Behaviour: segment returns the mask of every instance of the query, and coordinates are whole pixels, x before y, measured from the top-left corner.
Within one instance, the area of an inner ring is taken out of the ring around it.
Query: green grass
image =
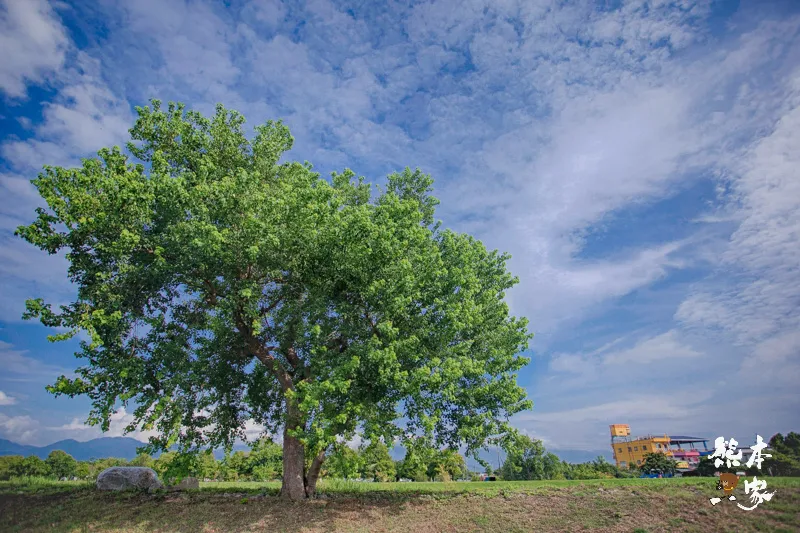
[[[45,477],[23,476],[25,477],[14,477],[7,481],[0,481],[0,493],[5,492],[30,493],[44,493],[70,491],[83,488],[94,487],[94,481],[61,481]]]
[[[713,478],[684,478],[660,479],[620,478],[615,479],[472,482],[464,481],[443,483],[439,482],[361,482],[337,479],[321,479],[318,485],[318,492],[330,494],[398,493],[419,494],[510,494],[557,490],[568,487],[574,495],[583,496],[595,493],[599,488],[610,489],[629,486],[635,489],[674,492],[689,497],[684,489],[690,487],[701,488],[713,494]],[[62,481],[41,477],[22,477],[0,482],[0,492],[36,492],[67,491],[95,486],[93,481]],[[221,493],[279,494],[280,481],[257,482],[251,481],[231,482],[201,482],[201,491]],[[800,488],[800,478],[765,478],[768,483],[768,490],[792,487]]]
[[[777,490],[774,499],[751,512],[741,511],[727,499],[712,508],[707,498],[717,495],[714,478],[642,479],[617,479],[569,481],[410,483],[371,483],[323,479],[319,486],[320,498],[301,502],[287,502],[277,498],[279,482],[202,483],[199,490],[180,493],[105,493],[96,491],[91,482],[63,482],[39,478],[0,482],[0,532],[20,532],[177,533],[196,533],[278,531],[311,533],[332,531],[437,532],[441,531],[496,532],[604,530],[613,532],[652,531],[698,532],[715,531],[767,532],[800,531],[800,478],[767,478],[769,490]],[[737,498],[745,501],[744,487],[737,487]]]
[[[690,478],[656,479],[623,478],[616,479],[471,482],[467,481],[442,483],[438,482],[361,482],[337,479],[321,479],[318,485],[318,492],[333,495],[359,495],[369,493],[419,495],[455,495],[466,494],[493,495],[546,492],[551,492],[569,488],[572,493],[579,496],[594,494],[600,489],[611,489],[629,486],[635,490],[656,490],[689,498],[691,494],[683,489],[690,487],[701,488],[710,494],[714,491],[713,478]],[[0,492],[34,493],[60,492],[95,486],[93,481],[62,481],[41,477],[24,477],[0,482]],[[201,482],[201,491],[213,493],[242,493],[268,495],[278,495],[281,481],[256,482],[250,481],[232,482]],[[800,478],[766,478],[769,488],[800,487]]]
[[[522,493],[545,490],[557,490],[561,488],[575,488],[586,493],[593,493],[599,488],[632,487],[647,490],[655,489],[662,490],[682,489],[688,487],[703,487],[707,489],[714,483],[712,478],[683,478],[663,479],[620,478],[620,479],[572,480],[514,481],[478,482],[400,482],[359,482],[344,480],[319,480],[318,492],[334,494],[395,493],[428,494],[450,493],[455,494],[481,494]],[[213,482],[201,483],[201,489],[219,491],[261,493],[271,494],[279,491],[281,482]],[[770,487],[800,487],[800,478],[766,478]]]

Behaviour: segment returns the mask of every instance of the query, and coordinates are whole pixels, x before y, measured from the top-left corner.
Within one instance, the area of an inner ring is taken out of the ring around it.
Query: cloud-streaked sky
[[[208,114],[218,101],[243,113],[251,126],[272,119],[284,118],[296,139],[290,159],[311,161],[323,175],[348,166],[374,183],[407,165],[433,174],[443,223],[513,255],[509,267],[522,281],[508,296],[513,313],[528,317],[535,336],[530,348],[531,363],[519,375],[536,407],[514,418],[516,425],[553,448],[606,449],[609,423],[630,423],[633,432],[735,437],[742,444],[800,427],[800,4],[790,1],[633,0],[575,1],[511,0],[448,2],[231,1],[191,0],[88,1],[0,0],[0,370],[0,437],[39,445],[63,438],[90,439],[100,432],[83,424],[90,405],[85,399],[54,399],[43,386],[75,368],[74,344],[47,344],[45,327],[20,321],[25,298],[40,296],[56,304],[69,302],[75,291],[67,282],[64,256],[46,256],[12,235],[16,225],[30,222],[40,201],[29,182],[45,164],[71,165],[102,147],[125,143],[134,108],[152,98],[183,101]],[[119,411],[111,429],[118,435],[131,416]]]

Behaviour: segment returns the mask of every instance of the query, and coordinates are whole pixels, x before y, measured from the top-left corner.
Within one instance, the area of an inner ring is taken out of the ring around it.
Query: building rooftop
[[[711,439],[705,438],[680,435],[670,435],[669,437],[671,442],[676,444],[693,443],[698,443],[707,442]]]

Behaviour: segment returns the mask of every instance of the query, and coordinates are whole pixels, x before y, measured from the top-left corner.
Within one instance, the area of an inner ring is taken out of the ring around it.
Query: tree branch
[[[286,351],[286,357],[289,362],[292,366],[295,371],[302,371],[303,375],[306,379],[310,378],[310,369],[300,358],[297,354],[296,349],[291,345]]]
[[[259,311],[262,317],[263,317],[275,309],[279,303],[283,301],[284,296],[282,295],[269,305],[260,307]]]
[[[281,367],[280,362],[276,360],[274,356],[263,346],[258,343],[254,338],[252,342],[248,342],[248,346],[260,362],[265,365],[270,372],[276,377],[284,391],[292,390],[294,385],[291,376]]]
[[[209,292],[205,296],[206,303],[212,306],[216,306],[218,303],[218,299],[217,290],[214,284],[209,280],[203,277],[203,285],[207,288]]]
[[[271,352],[275,347],[263,345],[254,334],[243,318],[239,309],[234,310],[234,318],[237,329],[244,339],[247,346],[251,352],[261,363],[265,365],[270,372],[279,382],[283,390],[286,391],[293,389],[293,381],[289,373],[285,370],[277,359],[273,356]]]

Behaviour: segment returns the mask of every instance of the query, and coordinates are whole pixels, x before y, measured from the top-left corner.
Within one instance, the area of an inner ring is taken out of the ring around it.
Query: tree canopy
[[[366,479],[383,482],[395,479],[396,471],[395,464],[390,455],[388,447],[378,439],[374,439],[367,444],[362,446],[360,450],[360,464],[361,476]]]
[[[75,475],[77,467],[77,462],[72,456],[61,450],[52,450],[45,461],[47,468],[51,474],[57,478],[69,478]]]
[[[781,476],[800,476],[800,433],[794,432],[789,432],[785,437],[780,433],[776,434],[770,439],[768,451],[772,457],[765,458],[761,470],[770,475]]]
[[[546,451],[541,441],[520,434],[512,444],[507,447],[508,454],[499,472],[504,480],[531,480],[554,479],[563,477],[561,460],[554,454]]]
[[[360,474],[362,461],[359,453],[355,450],[343,443],[336,443],[325,461],[325,474],[330,477],[344,479],[358,478]]]
[[[650,473],[675,474],[677,467],[677,462],[672,458],[663,453],[657,452],[653,452],[645,455],[644,460],[640,468],[641,472]]]
[[[180,454],[195,454],[203,448],[229,447],[244,436],[245,423],[252,420],[271,435],[283,435],[283,495],[296,499],[312,493],[326,452],[339,437],[350,439],[358,428],[368,437],[394,442],[410,435],[427,435],[438,445],[475,450],[514,432],[507,418],[531,406],[515,375],[529,361],[521,355],[529,340],[526,321],[510,316],[503,295],[518,281],[506,269],[508,255],[489,250],[471,236],[444,229],[433,219],[438,201],[431,195],[433,179],[416,169],[390,174],[385,187],[372,187],[348,169],[325,180],[307,163],[279,162],[294,142],[286,125],[270,121],[256,127],[252,141],[244,134],[244,117],[219,105],[212,117],[156,101],[140,108],[126,149],[104,148],[77,168],[47,166],[33,183],[47,204],[32,224],[16,229],[21,238],[52,254],[66,250],[69,278],[77,287],[77,300],[56,310],[39,298],[27,301],[25,317],[68,330],[49,338],[62,341],[82,331],[89,335],[75,355],[85,361],[73,379],[62,376],[48,389],[56,395],[87,395],[94,404],[88,422],[108,429],[110,415],[122,405],[132,407],[134,418],[128,429],[157,430],[147,451],[177,448]]]

